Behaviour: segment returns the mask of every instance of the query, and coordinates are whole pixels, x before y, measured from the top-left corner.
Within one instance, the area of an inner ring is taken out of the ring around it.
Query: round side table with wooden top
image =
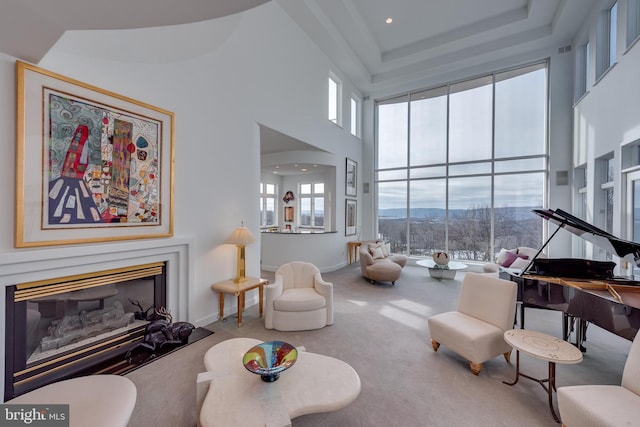
[[[521,376],[537,382],[547,391],[548,395],[550,411],[555,421],[560,422],[553,405],[553,393],[556,389],[555,367],[556,363],[567,364],[575,364],[581,362],[583,358],[582,353],[579,349],[570,343],[559,338],[535,331],[522,329],[514,329],[504,332],[504,340],[516,350],[516,376],[513,382],[502,381],[508,385],[515,385]],[[519,356],[521,351],[528,355],[548,362],[548,378],[544,379],[540,379],[529,376],[520,372],[519,365]]]

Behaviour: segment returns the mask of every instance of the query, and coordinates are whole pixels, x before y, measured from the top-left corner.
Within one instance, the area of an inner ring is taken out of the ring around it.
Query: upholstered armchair
[[[504,332],[513,328],[516,304],[517,285],[513,282],[487,275],[468,272],[463,279],[456,310],[435,315],[428,319],[428,323],[433,350],[438,352],[439,346],[443,345],[466,359],[470,362],[470,368],[473,374],[478,375],[483,368],[482,364],[486,361],[502,354],[508,363],[512,348],[504,341]]]
[[[285,264],[279,267],[275,274],[275,282],[265,287],[265,328],[283,331],[295,331],[317,329],[333,324],[333,284],[323,280],[320,272],[316,266],[310,263],[296,261]]]
[[[640,426],[640,337],[636,335],[628,355],[623,371],[621,385],[583,385],[559,387],[557,391],[558,406],[562,423],[565,427],[626,426]]]

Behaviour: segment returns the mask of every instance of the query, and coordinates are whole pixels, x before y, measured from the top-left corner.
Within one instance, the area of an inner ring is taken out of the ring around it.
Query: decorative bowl
[[[263,381],[270,382],[276,381],[279,377],[280,373],[291,367],[296,362],[298,354],[297,349],[290,344],[282,341],[269,341],[257,345],[248,350],[243,357],[243,364],[246,369],[252,373],[260,375]]]
[[[448,264],[449,262],[449,255],[445,252],[435,252],[432,257],[434,262],[439,266],[444,266]]]

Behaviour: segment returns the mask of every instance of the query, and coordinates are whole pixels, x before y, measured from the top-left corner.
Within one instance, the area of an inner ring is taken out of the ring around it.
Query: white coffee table
[[[264,382],[261,377],[246,370],[242,362],[244,354],[252,347],[263,342],[257,339],[245,338],[234,338],[222,342],[214,346],[205,353],[204,362],[207,372],[210,381],[209,388],[202,404],[199,417],[199,426],[261,426],[273,427],[290,426],[292,418],[307,414],[338,410],[352,403],[359,395],[361,388],[360,378],[354,369],[343,361],[331,357],[299,350],[297,361],[293,366],[281,373],[279,379],[273,382]]]
[[[417,261],[416,262],[417,265],[428,268],[430,276],[439,280],[444,279],[454,279],[457,271],[467,269],[468,265],[461,262],[454,261],[450,261],[446,266],[440,266],[435,263],[432,259],[426,259]]]

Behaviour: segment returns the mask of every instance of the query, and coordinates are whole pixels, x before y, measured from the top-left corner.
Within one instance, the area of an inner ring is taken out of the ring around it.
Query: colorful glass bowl
[[[279,377],[280,373],[291,367],[297,361],[298,352],[296,348],[286,342],[280,341],[269,341],[257,345],[248,350],[243,357],[243,364],[246,369],[252,373],[260,375],[263,381],[270,382],[276,381]]]

